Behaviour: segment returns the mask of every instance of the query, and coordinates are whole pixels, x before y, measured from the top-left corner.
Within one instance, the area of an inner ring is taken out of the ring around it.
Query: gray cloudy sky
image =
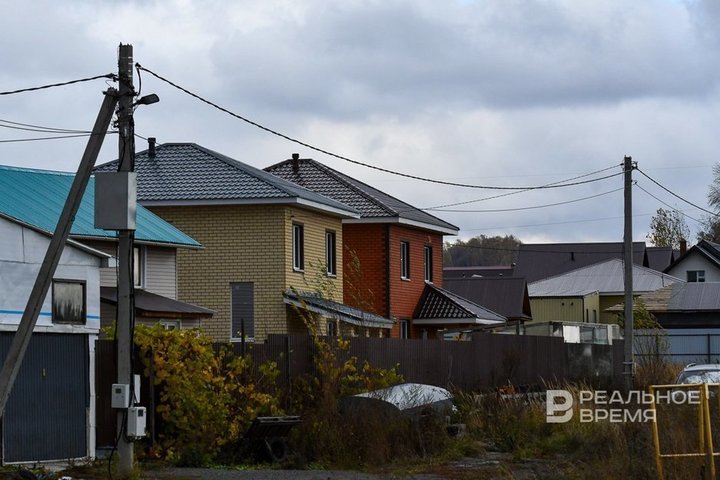
[[[464,183],[505,186],[543,185],[613,166],[619,172],[624,155],[631,155],[643,171],[682,197],[703,207],[720,147],[720,3],[712,0],[522,0],[226,1],[163,0],[126,2],[0,1],[4,14],[0,19],[0,92],[117,71],[117,44],[132,43],[137,63],[239,114],[288,135],[355,160],[424,177]],[[329,157],[273,136],[211,108],[144,73],[141,93],[158,93],[162,102],[136,110],[136,132],[161,142],[194,142],[260,168],[288,158],[294,152],[313,158],[422,208],[486,198],[503,192],[441,186],[393,176]],[[453,207],[466,210],[508,210],[592,198],[554,207],[498,212],[432,212],[461,227],[460,237],[513,234],[524,242],[622,241],[622,190],[622,176],[585,185],[524,193]],[[90,129],[107,85],[98,80],[71,86],[0,97],[0,120],[59,128]],[[0,164],[75,171],[87,139],[0,143]],[[663,205],[636,187],[634,191],[634,238],[644,241],[652,213]],[[637,185],[697,220],[703,213],[679,201],[636,172]],[[39,137],[48,134],[0,128],[0,140]],[[98,162],[117,158],[117,139],[108,136]],[[696,221],[686,218],[694,237]]]

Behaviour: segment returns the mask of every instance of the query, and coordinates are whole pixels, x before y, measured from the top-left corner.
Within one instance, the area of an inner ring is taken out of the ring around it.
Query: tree
[[[518,248],[521,243],[521,241],[512,235],[500,236],[489,236],[482,235],[472,238],[465,242],[459,239],[453,244],[446,242],[444,252],[444,266],[495,266],[504,265],[508,266],[516,260]]]
[[[650,232],[646,237],[654,246],[661,247],[671,247],[674,249],[680,249],[680,240],[687,240],[690,235],[690,231],[681,213],[677,210],[667,210],[660,208],[652,218],[650,224]]]
[[[702,218],[701,225],[701,229],[698,233],[698,241],[703,239],[715,242],[720,241],[720,218],[716,215],[707,215]],[[720,211],[720,163],[713,166],[713,174],[714,178],[709,187],[707,198],[709,206],[716,211]]]

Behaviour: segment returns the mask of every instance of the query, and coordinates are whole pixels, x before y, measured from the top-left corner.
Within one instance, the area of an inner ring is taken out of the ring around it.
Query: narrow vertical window
[[[430,246],[424,246],[425,268],[425,281],[431,283],[433,282],[433,268],[432,247]]]
[[[254,338],[254,283],[249,282],[230,283],[231,293],[231,339],[244,339],[251,342]]]
[[[326,262],[327,274],[330,276],[337,276],[336,250],[336,233],[333,231],[326,231]]]
[[[402,339],[406,339],[410,338],[409,335],[409,325],[407,320],[400,320],[399,326],[400,328],[400,338]]]
[[[328,320],[326,326],[327,324],[327,336],[330,337],[337,337],[337,325],[336,321],[332,320]]]
[[[410,279],[410,255],[409,242],[401,241],[400,244],[400,255],[401,279]]]
[[[304,229],[303,225],[299,224],[292,224],[293,240],[293,269],[297,271],[304,271]]]
[[[133,247],[133,266],[134,286],[137,288],[142,288],[144,284],[144,259],[143,250],[139,247]]]

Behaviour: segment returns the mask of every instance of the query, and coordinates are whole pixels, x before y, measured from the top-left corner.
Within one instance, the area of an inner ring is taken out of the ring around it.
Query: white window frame
[[[687,282],[692,283],[703,283],[706,281],[705,276],[705,270],[688,270],[686,276],[687,274]],[[695,279],[694,280],[690,280],[690,274],[694,274]]]
[[[328,276],[335,277],[337,276],[337,239],[336,232],[331,230],[326,230],[325,234],[326,242],[326,272]]]
[[[401,279],[406,280],[410,280],[410,243],[407,241],[400,241],[400,269]]]
[[[425,271],[425,281],[429,283],[433,283],[433,257],[432,259],[433,251],[432,246],[428,245],[425,245],[424,250],[424,257],[425,263],[424,267]]]
[[[293,270],[299,272],[304,272],[304,225],[299,223],[292,223],[292,248],[293,266]]]
[[[133,261],[134,287],[141,289],[145,287],[146,260],[147,254],[145,246],[139,245],[135,245],[133,249]]]

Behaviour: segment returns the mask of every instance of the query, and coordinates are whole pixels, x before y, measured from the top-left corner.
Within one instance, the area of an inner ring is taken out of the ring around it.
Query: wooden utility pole
[[[633,316],[633,250],[632,227],[632,177],[633,163],[631,157],[625,155],[623,164],[624,170],[624,360],[623,364],[624,366],[625,386],[627,390],[632,390],[634,383],[634,367],[633,344],[634,337],[633,332],[634,325]]]
[[[133,306],[134,288],[133,267],[134,257],[133,253],[134,243],[132,230],[119,230],[118,236],[117,332],[117,383],[130,386],[130,391],[133,392],[132,363],[133,346],[132,331],[134,316]],[[134,131],[133,108],[134,89],[133,82],[133,46],[120,44],[119,49],[118,65],[119,73],[119,95],[117,119],[119,143],[118,171],[129,172],[134,171]],[[129,404],[126,408],[118,410],[117,416],[118,452],[119,457],[118,474],[121,478],[129,478],[132,474],[134,459],[133,444],[127,435],[126,426]],[[131,393],[131,402],[135,393]]]
[[[0,418],[2,416],[15,380],[21,365],[44,301],[47,295],[75,217],[112,118],[117,101],[117,90],[110,88],[105,93],[105,97],[98,115],[64,206],[27,303],[17,330],[14,336],[0,373]]]

